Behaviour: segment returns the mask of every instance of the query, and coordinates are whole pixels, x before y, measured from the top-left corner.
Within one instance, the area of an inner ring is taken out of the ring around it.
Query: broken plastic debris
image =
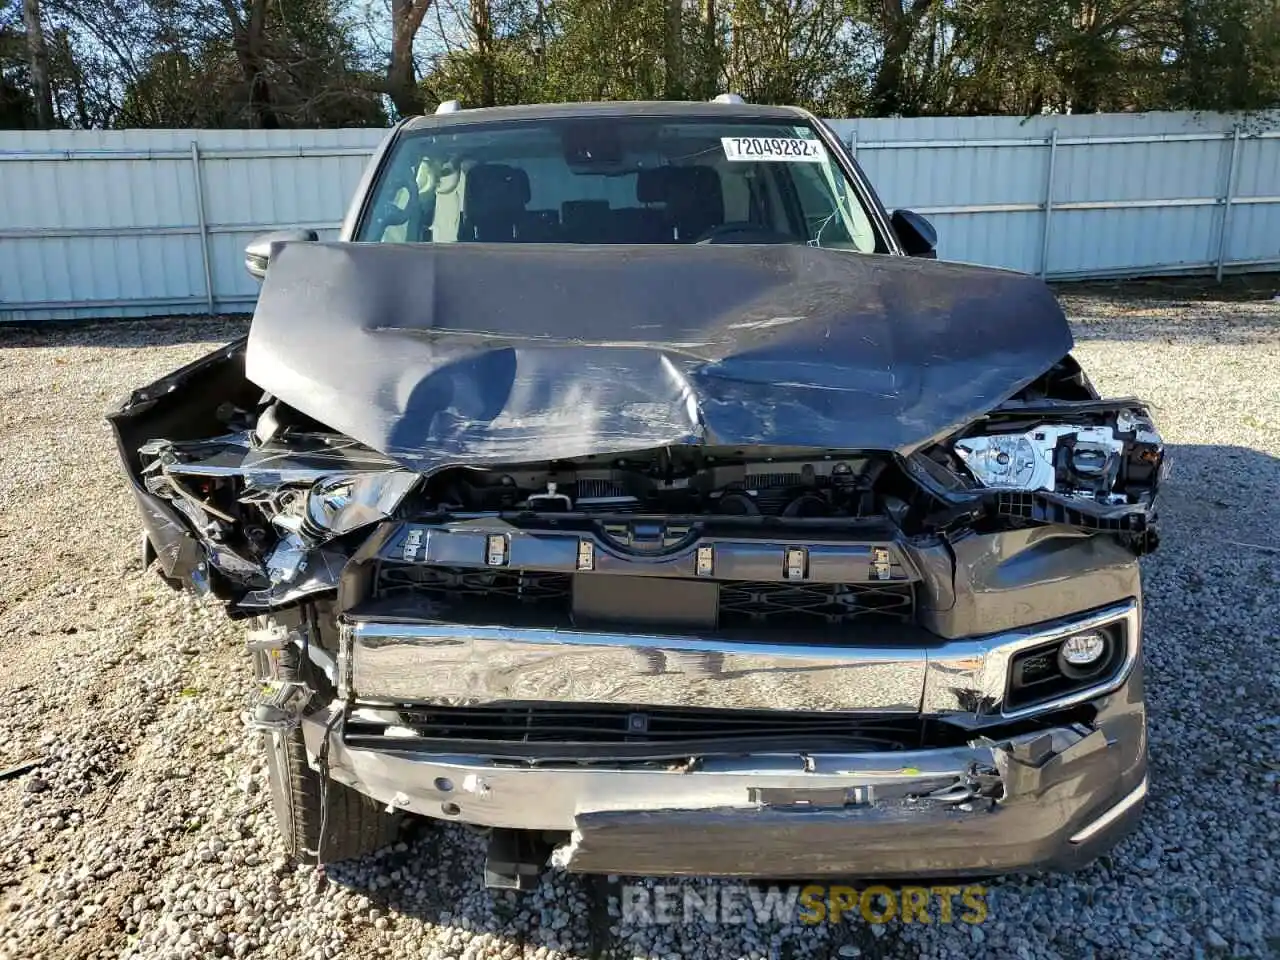
[[[463,791],[481,796],[485,796],[490,793],[491,788],[487,782],[476,774],[470,774],[463,780]]]

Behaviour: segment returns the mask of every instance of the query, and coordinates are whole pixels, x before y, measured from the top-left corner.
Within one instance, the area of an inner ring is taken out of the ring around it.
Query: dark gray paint
[[[962,808],[925,802],[886,802],[860,806],[775,809],[665,810],[588,812],[577,816],[575,841],[566,851],[562,865],[571,872],[656,875],[807,877],[830,875],[868,879],[905,879],[973,877],[1033,869],[1074,870],[1083,867],[1134,829],[1142,809],[1140,804],[1086,843],[1073,845],[1068,839],[1139,785],[1148,770],[1139,668],[1128,686],[1097,702],[1096,733],[1038,765],[1021,761],[1004,748],[998,750],[1004,794],[999,803],[977,800]]]
[[[667,445],[770,446],[907,452],[969,423],[1015,393],[1067,353],[1073,344],[1065,318],[1047,287],[1031,277],[984,268],[793,246],[580,246],[495,244],[332,244],[287,244],[272,262],[249,336],[246,372],[250,380],[321,422],[424,472],[449,464],[511,463],[634,451]]]
[[[712,121],[756,120],[761,121],[816,123],[813,116],[799,107],[744,103],[731,105],[710,102],[634,101],[600,101],[596,102],[519,105],[468,109],[450,113],[421,116],[406,121],[404,128],[409,131],[438,130],[479,124],[533,122],[552,120],[581,120],[598,122],[616,119],[655,117],[676,120],[698,119]]]
[[[1133,552],[1111,538],[1063,526],[1036,526],[987,534],[969,533],[950,544],[954,559],[954,589],[947,607],[943,594],[927,591],[920,607],[920,624],[948,640],[1023,627],[1142,596],[1140,569]],[[943,585],[951,570],[927,570],[926,584]]]

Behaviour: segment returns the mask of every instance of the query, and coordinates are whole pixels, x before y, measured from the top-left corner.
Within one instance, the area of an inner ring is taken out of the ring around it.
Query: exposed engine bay
[[[183,516],[202,544],[216,594],[252,610],[286,604],[332,586],[339,566],[355,546],[340,541],[357,531],[392,516],[432,522],[500,519],[535,525],[539,520],[657,518],[668,521],[733,523],[775,533],[790,526],[847,525],[866,520],[889,521],[902,536],[923,538],[1038,523],[1066,523],[1113,534],[1138,555],[1155,547],[1155,501],[1164,449],[1145,408],[1137,401],[1014,399],[954,436],[911,453],[666,446],[625,456],[603,455],[512,465],[444,467],[432,473],[415,473],[375,451],[328,430],[269,395],[253,411],[223,403],[215,413],[230,432],[197,440],[151,439],[137,448],[143,487]]]

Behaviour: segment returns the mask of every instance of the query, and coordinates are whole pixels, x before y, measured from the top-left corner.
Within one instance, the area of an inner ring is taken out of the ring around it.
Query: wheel
[[[289,856],[298,862],[312,864],[338,861],[363,856],[396,841],[404,817],[398,813],[390,814],[376,801],[343,784],[330,779],[326,784],[320,774],[309,765],[301,728],[268,731],[261,734],[267,762],[269,786],[277,824]],[[278,677],[286,682],[300,679],[301,652],[291,644],[278,652]],[[322,824],[324,835],[322,850],[320,844]]]

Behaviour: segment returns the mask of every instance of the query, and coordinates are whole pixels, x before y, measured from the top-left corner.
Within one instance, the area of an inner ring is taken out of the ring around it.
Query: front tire
[[[277,824],[289,856],[297,862],[311,864],[331,862],[360,857],[393,843],[397,839],[403,818],[399,813],[389,813],[376,801],[343,784],[330,779],[326,783],[319,772],[309,765],[301,727],[295,726],[290,729],[268,730],[261,735],[266,756],[269,786]],[[287,682],[300,681],[300,651],[291,644],[278,651],[278,677]],[[314,697],[309,709],[316,706]]]

